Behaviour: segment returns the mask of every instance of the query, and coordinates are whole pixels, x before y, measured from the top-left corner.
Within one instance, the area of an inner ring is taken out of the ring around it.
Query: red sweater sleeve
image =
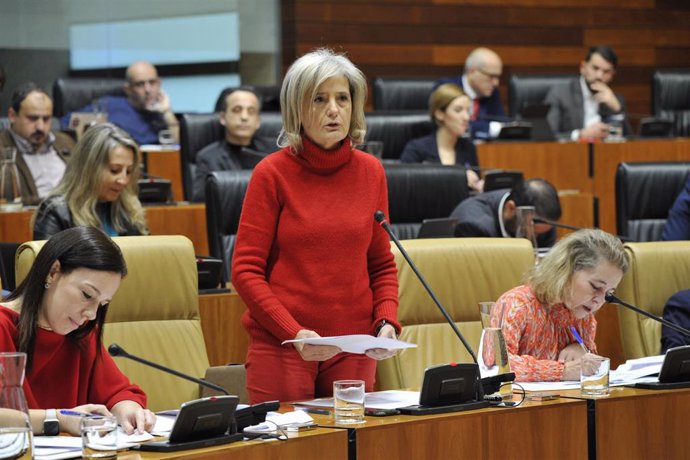
[[[146,408],[147,398],[144,392],[136,385],[132,384],[129,380],[119,369],[103,345],[101,345],[100,353],[95,357],[92,377],[89,387],[88,402],[101,403],[110,409],[116,404],[121,401],[126,400],[134,401],[144,408]]]
[[[374,322],[372,326],[372,335],[377,325],[384,319],[395,327],[398,335],[401,331],[401,327],[397,320],[397,311],[399,302],[398,295],[398,288],[397,269],[391,249],[388,235],[372,217],[372,222],[374,226],[372,241],[368,251],[369,276],[374,297]],[[386,176],[381,166],[379,185],[379,202],[378,209],[384,212],[389,220],[388,209],[388,201]]]
[[[248,186],[244,202],[234,250],[231,280],[234,286],[246,304],[253,317],[266,329],[280,341],[293,339],[302,327],[274,294],[267,281],[267,266],[278,223],[281,208],[273,175],[268,170],[268,162],[262,162],[255,168]]]

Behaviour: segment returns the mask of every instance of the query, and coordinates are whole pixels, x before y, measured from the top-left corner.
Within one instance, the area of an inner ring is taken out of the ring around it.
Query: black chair
[[[262,113],[269,112],[280,112],[280,86],[255,86],[249,85],[248,87],[255,91],[260,96]],[[220,107],[228,92],[236,89],[239,87],[227,87],[222,90],[216,102],[214,109],[216,112],[220,112]]]
[[[373,95],[374,99],[373,104],[374,110],[401,110],[405,111],[418,110],[427,110],[429,97],[432,91],[436,79],[425,78],[379,77],[374,80],[373,89]]]
[[[533,74],[523,75],[513,74],[509,80],[508,91],[509,116],[513,118],[518,118],[521,114],[523,108],[528,105],[533,105],[542,104],[550,88],[555,85],[568,83],[577,76],[570,74]]]
[[[211,255],[223,261],[222,278],[224,282],[230,281],[230,271],[236,235],[238,227],[244,198],[252,171],[247,169],[239,171],[219,171],[213,172],[207,176],[205,194],[208,242]]]
[[[469,195],[465,168],[432,164],[384,164],[388,187],[389,201],[389,214],[392,229],[400,239],[412,239],[417,238],[422,222],[426,219],[447,218],[456,206]]]
[[[681,136],[685,137],[690,136],[690,69],[678,69],[676,70],[670,70],[656,71],[653,76],[652,81],[652,112],[655,117],[670,120],[673,124],[673,131],[675,136]]]
[[[618,167],[615,180],[617,230],[618,234],[636,241],[659,241],[661,236],[669,211],[678,195],[683,188],[690,170],[690,162],[645,162],[643,163],[621,163]]]
[[[205,113],[201,114],[191,113],[185,113],[180,115],[180,155],[184,194],[186,200],[191,200],[193,195],[193,188],[196,169],[196,155],[202,149],[213,142],[223,139],[226,131],[219,121],[217,113]],[[257,132],[258,136],[277,138],[282,126],[282,120],[279,112],[261,112],[261,126]]]
[[[90,104],[96,99],[106,95],[121,96],[125,95],[124,90],[124,80],[120,79],[104,78],[60,78],[55,81],[53,85],[53,103],[54,107],[53,112],[54,116],[61,117],[71,112],[78,110],[83,107]]]
[[[425,112],[373,112],[365,114],[367,126],[366,141],[379,141],[383,142],[383,148],[382,159],[399,159],[407,142],[413,139],[427,135],[433,131],[433,126],[430,116]]]

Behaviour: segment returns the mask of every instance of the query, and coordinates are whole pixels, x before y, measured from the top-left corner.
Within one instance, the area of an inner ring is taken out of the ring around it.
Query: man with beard
[[[193,197],[193,201],[205,201],[205,181],[208,174],[213,171],[253,169],[260,160],[267,154],[278,150],[275,140],[255,135],[261,123],[260,115],[261,107],[260,100],[256,92],[249,87],[242,87],[225,92],[222,96],[222,100],[218,114],[220,123],[225,129],[224,139],[211,143],[198,152],[195,161],[196,165]]]
[[[16,89],[11,98],[11,106],[8,110],[8,117],[11,123],[9,128],[0,133],[0,148],[9,147],[16,147],[16,164],[19,175],[23,205],[36,205],[60,182],[65,170],[65,158],[74,146],[74,141],[68,136],[62,133],[51,133],[51,127],[53,108],[52,100],[46,92],[30,81]]]
[[[461,201],[449,217],[457,218],[456,237],[515,237],[517,224],[517,206],[535,206],[536,216],[557,222],[561,216],[561,207],[557,191],[548,181],[538,178],[533,178],[519,183],[511,189],[502,189],[481,193]],[[556,241],[556,232],[552,225],[538,223],[534,225],[538,247],[551,247]]]
[[[615,75],[618,59],[616,53],[610,48],[606,46],[595,46],[589,49],[585,60],[580,63],[580,79],[574,79],[568,83],[552,87],[543,101],[551,106],[547,118],[549,124],[558,137],[563,139],[591,141],[609,136],[611,123],[618,116],[616,123],[622,123],[625,112],[625,104],[622,96],[613,92],[609,86]],[[624,133],[629,134],[627,123],[623,123]]]

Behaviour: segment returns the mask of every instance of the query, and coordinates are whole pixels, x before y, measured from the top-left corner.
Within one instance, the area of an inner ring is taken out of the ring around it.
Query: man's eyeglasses
[[[487,72],[484,70],[480,68],[477,68],[477,72],[478,70],[479,72],[493,80],[493,79],[500,80],[501,74],[495,74]]]

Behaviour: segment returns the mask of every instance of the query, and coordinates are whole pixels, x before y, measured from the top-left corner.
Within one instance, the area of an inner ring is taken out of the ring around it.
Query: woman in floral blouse
[[[628,259],[621,242],[615,237],[603,231],[586,229],[570,234],[558,242],[544,259],[528,273],[525,284],[506,292],[499,298],[497,311],[503,311],[503,328],[511,367],[518,381],[544,381],[579,380],[582,367],[593,372],[597,360],[595,339],[596,321],[593,314],[604,304],[605,294],[617,287],[629,265]],[[571,326],[577,330],[591,354],[587,354],[573,336]]]

